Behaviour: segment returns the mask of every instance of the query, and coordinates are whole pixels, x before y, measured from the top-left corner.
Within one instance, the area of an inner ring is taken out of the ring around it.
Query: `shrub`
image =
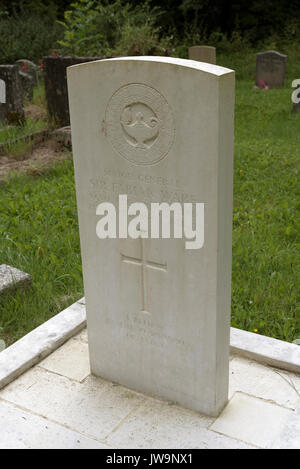
[[[11,15],[4,9],[0,14],[0,36],[2,39],[0,43],[0,63],[12,63],[21,58],[26,58],[36,62],[44,55],[48,55],[55,46],[57,39],[62,36],[62,27],[56,21],[56,11],[54,7],[46,15],[42,12],[34,10],[28,10],[22,5],[21,9]]]
[[[71,4],[72,10],[66,11],[64,21],[59,23],[64,27],[64,38],[58,42],[60,46],[59,50],[61,54],[96,56],[129,55],[162,54],[169,41],[167,37],[160,43],[160,28],[156,25],[161,12],[158,7],[151,8],[148,1],[137,7],[130,4],[124,4],[121,0],[96,2],[92,0],[79,0]]]

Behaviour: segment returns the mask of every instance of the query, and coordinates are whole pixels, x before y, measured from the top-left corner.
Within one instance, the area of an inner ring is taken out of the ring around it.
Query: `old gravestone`
[[[261,86],[262,82],[266,85],[271,88],[275,87],[279,87],[284,84],[286,69],[287,55],[282,54],[276,51],[272,51],[261,52],[256,55],[256,86]]]
[[[31,101],[33,98],[33,91],[35,86],[38,86],[38,82],[37,67],[32,61],[25,59],[20,59],[16,61],[16,64],[19,68],[19,75],[20,75],[23,92],[24,99]]]
[[[212,46],[208,46],[202,45],[204,46],[194,46],[189,48],[189,59],[192,60],[196,60],[202,62],[210,63],[212,64],[216,64],[216,48]]]
[[[227,402],[228,386],[231,271],[232,177],[233,167],[234,72],[217,66],[180,59],[156,57],[136,57],[105,60],[69,67],[68,84],[84,279],[87,311],[91,368],[94,374],[146,393],[164,398],[213,416],[217,415]],[[128,194],[128,203],[143,202],[148,205],[153,202],[205,202],[204,246],[197,250],[186,250],[184,239],[99,239],[96,234],[96,207],[103,202],[114,203],[118,212],[119,194]]]
[[[33,97],[34,82],[33,81],[32,77],[28,74],[21,71],[20,70],[19,74],[21,81],[22,88],[23,92],[23,100],[25,100],[32,101]]]
[[[23,95],[21,83],[18,71],[18,67],[15,65],[0,65],[0,80],[5,81],[5,92],[6,98],[5,103],[0,103],[0,122],[5,123],[18,123],[22,122],[24,118],[23,99]]]
[[[6,100],[6,84],[4,80],[0,79],[0,104],[5,104]]]
[[[23,287],[31,285],[32,280],[32,276],[18,269],[11,266],[4,264],[0,264],[0,297],[4,293],[13,289],[17,287]]]
[[[80,57],[58,56],[47,56],[43,58],[45,85],[45,89],[48,111],[51,118],[57,126],[61,127],[70,125],[69,106],[67,84],[67,67],[77,64],[88,62],[100,59],[100,57]]]
[[[35,63],[27,59],[20,59],[16,61],[16,63],[19,67],[20,71],[21,71],[27,74],[32,78],[33,84],[34,86],[38,86],[39,84],[37,67]]]
[[[292,113],[300,112],[300,83],[296,88],[293,93],[293,100],[294,100],[292,109]]]

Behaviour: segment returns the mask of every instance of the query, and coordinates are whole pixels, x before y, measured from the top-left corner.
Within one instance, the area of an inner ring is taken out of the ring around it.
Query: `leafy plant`
[[[5,9],[0,15],[0,35],[2,39],[0,43],[0,63],[12,63],[21,58],[26,58],[36,62],[44,55],[49,54],[51,50],[56,43],[57,39],[62,35],[62,27],[56,21],[56,12],[54,7],[47,10],[47,15],[43,11],[27,9],[25,4],[21,5],[18,11],[9,16]]]
[[[164,46],[160,44],[160,28],[156,25],[161,12],[158,7],[151,8],[148,0],[137,8],[128,3],[124,4],[121,0],[96,2],[92,0],[79,0],[71,5],[72,9],[65,12],[65,20],[58,23],[64,27],[64,38],[58,41],[61,54],[100,56],[123,55],[164,54]],[[169,40],[165,38],[163,42],[164,45]]]

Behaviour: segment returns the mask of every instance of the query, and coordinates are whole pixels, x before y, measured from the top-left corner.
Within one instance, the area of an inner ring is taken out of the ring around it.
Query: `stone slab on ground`
[[[279,434],[282,428],[291,416],[293,411],[250,395],[240,393],[236,393],[223,412],[210,428],[211,430],[229,437],[238,439],[246,443],[251,444],[259,448],[268,448]]]
[[[1,427],[6,429],[0,434],[0,444],[1,448],[10,449],[28,449],[32,448],[37,449],[107,449],[108,447],[92,439],[85,437],[79,433],[66,428],[50,421],[40,416],[32,414],[27,411],[20,409],[9,403],[2,401],[0,403],[1,423]]]
[[[89,375],[87,339],[86,328],[59,348],[54,353],[0,391],[0,411],[6,432],[0,432],[0,448],[104,448],[108,449],[127,448],[161,448],[240,449],[300,447],[299,436],[300,376],[263,365],[241,357],[233,356],[230,362],[230,402],[219,418],[208,417],[196,412],[174,405],[170,402],[154,399],[108,381]],[[70,363],[76,364],[77,371],[71,370]]]
[[[60,128],[53,131],[52,134],[54,136],[58,143],[71,148],[72,146],[71,128],[70,126],[67,126]]]
[[[84,300],[81,299],[68,308],[38,327],[5,350],[0,355],[0,389],[2,388],[54,351],[70,338],[84,328],[86,321]]]
[[[300,449],[300,403],[295,412],[291,416],[287,422],[277,439],[272,446],[275,449]]]
[[[30,285],[32,281],[31,275],[13,267],[5,264],[1,264],[0,267],[0,295],[9,290],[13,289],[17,287],[22,287]]]

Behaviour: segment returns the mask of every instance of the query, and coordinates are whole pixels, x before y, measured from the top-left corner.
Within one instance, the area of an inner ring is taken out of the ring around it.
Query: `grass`
[[[33,95],[33,104],[42,107],[46,109],[47,104],[46,101],[45,88],[43,80],[40,79],[39,82],[39,86],[35,87],[34,86]]]
[[[41,130],[47,127],[47,120],[40,118],[38,119],[26,118],[24,125],[12,126],[6,126],[0,123],[0,143],[7,143],[5,142],[15,140],[22,136],[27,135],[36,131]],[[41,81],[38,87],[34,87],[33,92],[33,97],[32,104],[40,107],[46,109],[46,103],[45,90],[44,83]]]
[[[82,294],[81,260],[80,254],[72,163],[69,159],[45,172],[41,176],[15,175],[10,181],[0,184],[1,210],[0,235],[0,250],[1,262],[15,266],[26,272],[31,273],[33,278],[33,288],[28,290],[18,290],[12,294],[8,294],[0,301],[0,326],[2,330],[0,337],[10,343],[37,326],[79,298]]]
[[[233,279],[232,302],[232,325],[249,331],[257,329],[259,333],[292,342],[300,335],[299,308],[297,313],[297,293],[299,297],[299,237],[299,191],[300,115],[291,115],[290,89],[264,91],[260,90],[252,91],[249,83],[238,83],[237,92],[235,139],[235,161],[233,239]]]
[[[24,125],[16,126],[0,126],[0,143],[4,143],[17,140],[19,137],[31,134],[32,133],[46,128],[48,126],[43,119],[36,120],[27,118]],[[9,146],[7,150],[10,150]]]
[[[46,117],[35,119],[27,117],[23,125],[7,126],[0,123],[0,144],[5,144],[4,147],[6,153],[13,158],[21,157],[32,149],[34,142],[30,141],[20,140],[20,137],[22,137],[47,128],[49,125]],[[45,109],[46,105],[45,91],[44,84],[41,82],[38,87],[34,87],[32,104]]]
[[[33,148],[35,143],[33,139],[25,139],[19,138],[33,133],[48,128],[46,123],[43,119],[33,120],[35,119],[26,118],[24,125],[20,126],[12,127],[4,127],[0,128],[0,144],[4,144],[4,151],[6,155],[13,159],[23,159],[25,155],[29,153]]]
[[[297,306],[297,293],[299,296],[299,223],[299,195],[300,113],[291,116],[291,81],[295,78],[300,78],[300,67],[293,59],[288,66],[288,73],[285,87],[275,90],[253,90],[253,80],[255,69],[255,53],[219,57],[219,64],[237,69],[235,139],[233,244],[232,305],[232,326],[288,341],[292,341],[300,337],[299,310]],[[83,295],[80,252],[72,161],[66,160],[38,176],[16,175],[0,185],[0,263],[7,263],[33,274],[33,289],[26,291],[18,291],[3,298],[0,303],[0,337],[11,343],[61,310]]]

